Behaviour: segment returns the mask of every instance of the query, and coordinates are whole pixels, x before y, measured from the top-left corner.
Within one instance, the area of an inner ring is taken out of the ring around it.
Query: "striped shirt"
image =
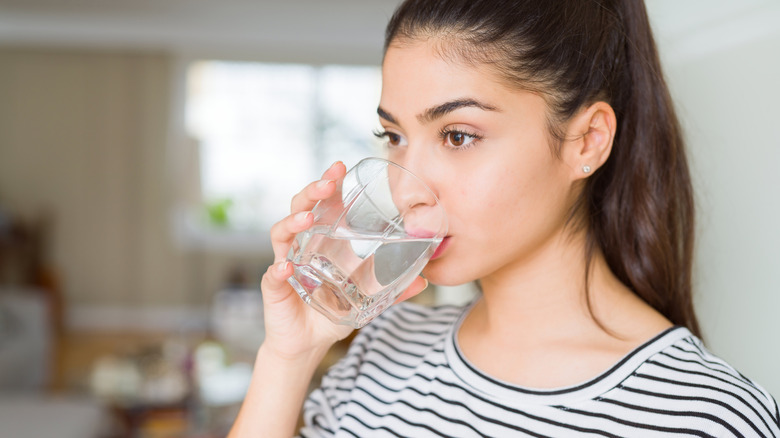
[[[634,350],[603,374],[583,384],[554,390],[529,389],[492,378],[474,367],[460,352],[455,334],[468,308],[451,306],[429,308],[403,302],[391,308],[366,327],[357,335],[345,357],[328,371],[320,388],[314,391],[304,405],[305,426],[300,432],[301,437],[566,437],[589,436],[622,437],[735,437],[780,437],[778,405],[769,393],[708,351],[699,340],[683,327],[671,328]]]

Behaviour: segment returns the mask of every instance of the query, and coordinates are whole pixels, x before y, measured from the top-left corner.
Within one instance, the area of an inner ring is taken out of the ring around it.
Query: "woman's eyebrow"
[[[423,124],[429,123],[441,117],[458,109],[466,107],[475,107],[487,111],[499,111],[496,107],[483,103],[471,98],[464,98],[451,101],[429,108],[417,116],[418,121]]]
[[[416,117],[423,124],[429,123],[441,117],[458,109],[466,107],[475,107],[487,111],[499,111],[496,107],[483,103],[471,98],[463,98],[454,100],[429,108]],[[382,118],[394,124],[398,124],[394,117],[380,106],[377,109],[377,114]]]
[[[396,120],[391,114],[386,111],[380,106],[377,109],[377,114],[382,118],[392,123],[397,125],[398,124]]]

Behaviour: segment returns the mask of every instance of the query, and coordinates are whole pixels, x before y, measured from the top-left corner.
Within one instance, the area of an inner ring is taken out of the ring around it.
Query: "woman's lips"
[[[408,235],[415,238],[421,238],[423,239],[435,237],[436,233],[432,231],[421,229],[413,229],[409,230],[405,230]],[[430,259],[431,260],[438,258],[446,249],[449,243],[450,236],[445,236],[435,250]]]
[[[431,257],[431,261],[439,257],[446,249],[449,244],[450,240],[450,236],[447,236],[443,238],[443,239],[436,249]]]

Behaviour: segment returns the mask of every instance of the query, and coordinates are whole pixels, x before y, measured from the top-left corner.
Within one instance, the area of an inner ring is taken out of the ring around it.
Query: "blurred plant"
[[[230,220],[230,210],[234,204],[233,199],[225,198],[211,201],[205,204],[205,208],[207,213],[208,221],[211,225],[222,228],[229,226]]]

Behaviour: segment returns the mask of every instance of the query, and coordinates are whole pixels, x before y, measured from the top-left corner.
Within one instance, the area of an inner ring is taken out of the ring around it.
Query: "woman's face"
[[[388,159],[406,167],[419,176],[432,188],[447,212],[449,224],[448,236],[424,271],[427,278],[435,284],[452,285],[464,283],[524,264],[556,242],[562,230],[574,198],[571,169],[555,155],[549,143],[545,116],[546,104],[539,95],[508,88],[486,67],[469,65],[443,59],[430,41],[391,46],[386,54],[383,66],[383,83],[379,113],[388,146]]]

